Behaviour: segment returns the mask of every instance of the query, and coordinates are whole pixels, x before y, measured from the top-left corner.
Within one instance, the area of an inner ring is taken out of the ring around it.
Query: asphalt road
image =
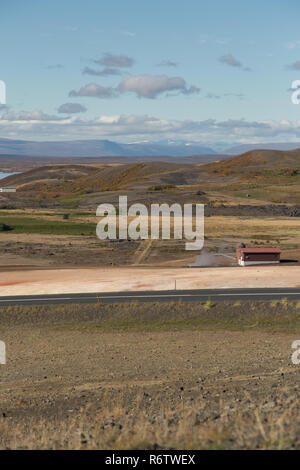
[[[209,289],[176,291],[159,291],[119,292],[68,294],[40,295],[0,297],[0,306],[23,305],[67,304],[92,304],[100,302],[105,303],[147,302],[179,301],[177,300],[188,301],[197,301],[199,302],[209,300],[214,301],[261,300],[269,301],[275,299],[287,298],[291,300],[300,300],[300,289],[296,288],[268,288],[254,289],[241,288],[237,289]]]

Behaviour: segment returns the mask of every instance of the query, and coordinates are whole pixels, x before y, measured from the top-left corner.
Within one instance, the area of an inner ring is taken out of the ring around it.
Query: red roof
[[[238,248],[238,252],[239,251],[243,253],[281,253],[281,250],[278,248],[267,247],[251,248],[244,247],[242,248]]]

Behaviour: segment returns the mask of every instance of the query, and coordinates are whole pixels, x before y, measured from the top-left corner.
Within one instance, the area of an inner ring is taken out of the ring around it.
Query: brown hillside
[[[92,192],[123,189],[129,185],[132,187],[154,183],[184,184],[188,181],[193,181],[197,172],[197,166],[189,164],[178,164],[158,162],[152,162],[150,163],[143,163],[111,166],[111,165],[96,166],[72,165],[50,165],[41,167],[19,174],[8,177],[2,180],[2,184],[6,186],[12,185],[17,187],[18,191],[35,192],[79,193]]]
[[[6,186],[12,185],[19,186],[36,181],[51,180],[61,181],[62,180],[75,180],[82,177],[87,176],[92,173],[97,169],[96,167],[81,165],[48,165],[40,167],[22,173],[9,176],[1,180],[1,185]]]
[[[221,173],[245,171],[259,170],[263,168],[275,169],[284,168],[300,168],[300,149],[288,151],[264,150],[255,150],[221,161],[207,164],[202,166],[202,168],[211,171]]]

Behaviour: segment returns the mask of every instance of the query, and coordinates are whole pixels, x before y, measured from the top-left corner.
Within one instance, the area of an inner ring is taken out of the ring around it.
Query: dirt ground
[[[49,294],[70,293],[128,291],[149,290],[173,290],[176,284],[177,290],[209,288],[241,288],[286,287],[300,287],[300,266],[277,265],[279,266],[236,267],[188,268],[146,268],[142,267],[114,268],[103,267],[99,268],[55,269],[30,269],[8,270],[4,268],[0,273],[0,288],[1,296],[16,295]]]
[[[207,312],[203,306],[193,306],[193,311],[189,313],[189,305],[169,307],[167,312],[159,311],[160,306],[152,304],[135,311],[137,307],[105,307],[98,311],[96,306],[76,306],[44,308],[2,308],[0,320],[1,340],[5,341],[7,350],[7,364],[1,366],[0,392],[0,445],[4,448],[188,448],[300,448],[300,404],[299,367],[291,363],[291,343],[299,337],[299,331],[292,326],[287,330],[276,323],[288,315],[288,305],[274,312],[276,330],[253,327],[251,316],[247,328],[235,325],[233,320],[243,313],[246,318],[251,306],[214,306]],[[137,323],[124,327],[128,313],[148,320],[143,327]],[[171,317],[184,321],[165,327],[159,321]],[[185,319],[202,316],[203,323],[185,324]],[[222,325],[222,320],[234,310],[230,323]],[[215,319],[216,328],[206,322],[209,314]],[[113,318],[116,322],[105,327],[108,318]],[[261,311],[272,310],[271,306],[264,305]],[[300,327],[298,314],[294,319]],[[259,306],[255,314],[260,315]]]

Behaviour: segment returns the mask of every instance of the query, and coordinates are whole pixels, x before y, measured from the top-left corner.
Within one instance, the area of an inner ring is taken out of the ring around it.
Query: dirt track
[[[250,288],[277,287],[300,287],[300,266],[261,266],[246,268],[237,267],[223,268],[110,268],[98,268],[27,270],[5,271],[0,272],[0,296],[42,294],[98,292],[152,290],[170,290],[174,289],[176,279],[177,289],[228,288],[242,288],[246,286]]]

